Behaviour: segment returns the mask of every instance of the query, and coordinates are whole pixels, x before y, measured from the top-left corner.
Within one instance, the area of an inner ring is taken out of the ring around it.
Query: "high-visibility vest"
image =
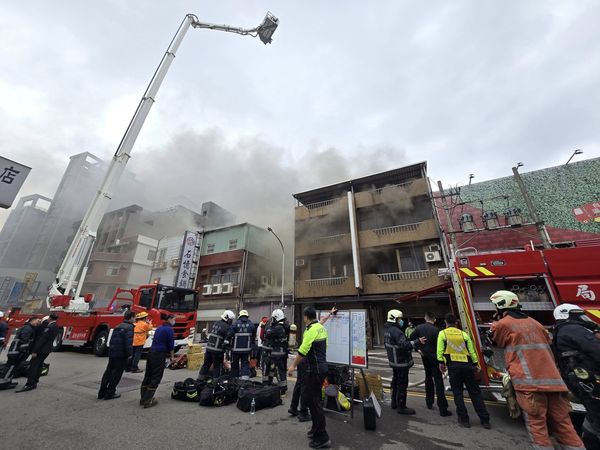
[[[440,332],[444,333],[446,345],[444,352],[445,357],[447,362],[458,362],[465,363],[469,362],[470,356],[464,336],[462,331],[454,328],[448,328]]]

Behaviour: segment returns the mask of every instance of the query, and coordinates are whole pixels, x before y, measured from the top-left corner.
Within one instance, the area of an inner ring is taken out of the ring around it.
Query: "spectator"
[[[98,399],[110,400],[111,399],[119,398],[121,394],[116,393],[116,388],[121,378],[129,359],[132,355],[133,349],[134,329],[133,322],[134,313],[128,310],[124,315],[124,321],[113,330],[109,346],[108,355],[108,364],[102,378],[98,395]]]

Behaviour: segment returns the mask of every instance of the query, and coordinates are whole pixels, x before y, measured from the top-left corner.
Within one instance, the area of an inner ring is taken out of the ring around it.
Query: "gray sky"
[[[565,162],[575,148],[583,149],[585,158],[600,156],[600,26],[600,1],[447,1],[443,2],[391,1],[235,1],[59,0],[3,1],[0,6],[0,154],[34,168],[20,194],[40,193],[51,197],[71,154],[86,150],[106,159],[112,155],[152,73],[185,13],[195,13],[204,21],[251,27],[258,24],[269,9],[282,20],[272,45],[264,46],[259,40],[207,30],[189,30],[136,145],[128,168],[145,184],[150,198],[168,201],[169,196],[186,195],[199,203],[210,199],[259,224],[290,223],[294,192],[427,159],[431,178],[449,183],[467,182],[471,172],[477,181],[508,175],[514,162],[523,161],[527,171]],[[0,210],[0,225],[9,213]]]

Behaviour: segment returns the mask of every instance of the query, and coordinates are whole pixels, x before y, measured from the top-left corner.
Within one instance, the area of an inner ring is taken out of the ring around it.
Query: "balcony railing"
[[[380,195],[382,194],[384,190],[391,188],[396,188],[400,187],[404,188],[405,187],[409,187],[413,182],[412,180],[410,181],[398,184],[385,186],[381,188],[375,189],[373,191],[375,194]]]
[[[379,236],[388,235],[403,232],[412,231],[416,231],[420,227],[423,222],[419,222],[415,223],[399,225],[375,229],[371,230]]]
[[[431,274],[430,270],[420,270],[418,271],[413,271],[390,273],[381,273],[376,276],[382,281],[393,281],[416,280],[428,278]]]
[[[331,199],[319,202],[312,203],[304,205],[307,209],[311,210],[325,207],[333,204],[339,201],[339,200],[340,199],[336,198],[335,199]]]
[[[341,234],[329,236],[321,237],[314,239],[313,239],[309,242],[313,245],[325,245],[330,243],[334,243],[342,240],[349,234],[345,233],[347,234]]]
[[[312,279],[307,280],[308,284],[312,287],[325,286],[331,286],[340,285],[344,284],[348,277],[336,277],[332,278]]]

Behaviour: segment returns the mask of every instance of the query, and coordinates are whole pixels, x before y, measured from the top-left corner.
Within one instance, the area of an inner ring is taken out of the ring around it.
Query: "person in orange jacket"
[[[137,373],[141,373],[142,371],[138,366],[144,346],[150,331],[154,328],[150,320],[149,320],[147,312],[140,312],[135,317],[135,321],[133,345],[133,354],[129,361],[127,369],[128,372]]]
[[[570,407],[567,388],[557,368],[550,345],[550,336],[541,324],[521,311],[517,295],[510,291],[502,290],[494,293],[490,298],[497,311],[491,330],[494,342],[505,350],[505,361],[516,395],[517,401],[523,412],[530,438],[535,449],[554,449],[550,436],[549,425],[558,442],[564,447],[572,450],[585,448],[574,428],[569,415]]]

